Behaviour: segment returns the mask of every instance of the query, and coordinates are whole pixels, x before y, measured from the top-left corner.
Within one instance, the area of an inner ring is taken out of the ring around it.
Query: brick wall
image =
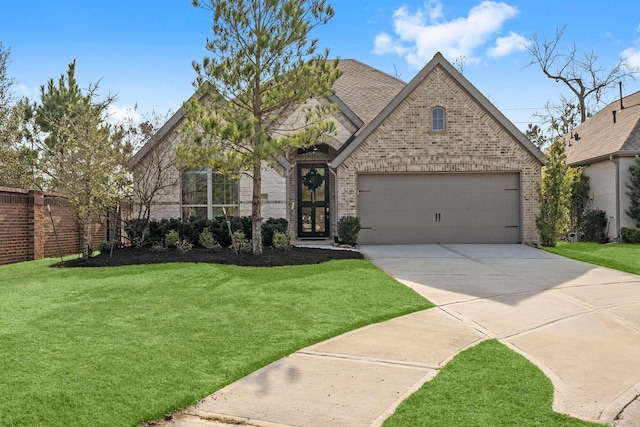
[[[0,188],[0,264],[24,261],[32,259],[33,246],[33,242],[30,235],[30,231],[33,222],[31,209],[33,198],[28,192],[19,190],[10,191]]]
[[[57,257],[60,253],[66,255],[80,252],[81,230],[76,212],[63,196],[42,192],[0,187],[0,265],[49,257]],[[107,240],[107,234],[105,222],[97,218],[91,223],[90,234],[90,243],[95,249],[100,241]]]

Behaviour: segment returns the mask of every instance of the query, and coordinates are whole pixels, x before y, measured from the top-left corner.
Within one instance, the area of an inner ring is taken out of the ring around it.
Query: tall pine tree
[[[327,117],[334,107],[319,101],[306,109],[294,127],[285,118],[310,99],[328,95],[339,74],[336,62],[327,61],[328,51],[317,54],[317,40],[308,38],[313,28],[326,23],[334,14],[332,7],[323,0],[229,0],[203,1],[193,0],[193,4],[213,12],[213,35],[205,44],[212,56],[193,64],[198,76],[196,85],[202,97],[192,100],[188,107],[188,119],[184,132],[183,145],[178,147],[177,154],[180,165],[187,167],[209,167],[221,173],[248,175],[252,181],[252,245],[254,254],[262,253],[261,213],[262,169],[271,161],[293,149],[321,143],[323,135],[334,131],[336,125]]]

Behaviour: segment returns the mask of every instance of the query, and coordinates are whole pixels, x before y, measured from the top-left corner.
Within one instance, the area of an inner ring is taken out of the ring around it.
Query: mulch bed
[[[163,251],[153,251],[147,247],[141,248],[127,247],[114,250],[112,256],[108,253],[103,253],[85,260],[80,258],[57,263],[54,267],[99,267],[153,264],[172,262],[185,262],[227,264],[257,267],[314,264],[336,259],[360,259],[364,258],[360,252],[351,250],[338,250],[302,247],[292,247],[289,251],[279,250],[272,248],[264,248],[263,255],[255,255],[248,253],[237,254],[230,249],[224,248],[214,251],[196,247],[184,254],[175,249],[170,249]]]

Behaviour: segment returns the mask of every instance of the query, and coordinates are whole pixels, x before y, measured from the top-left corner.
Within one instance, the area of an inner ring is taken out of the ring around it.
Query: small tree
[[[581,229],[584,214],[588,204],[590,187],[589,182],[589,177],[584,174],[582,168],[569,168],[571,173],[571,185],[570,208],[570,229],[576,232]]]
[[[138,159],[133,158],[136,162],[133,168],[133,180],[131,190],[131,199],[134,211],[132,216],[136,219],[128,224],[129,230],[134,237],[132,243],[138,246],[142,246],[147,243],[150,231],[149,226],[152,205],[157,196],[174,187],[178,184],[179,178],[176,173],[175,148],[166,142],[160,142]],[[153,113],[149,118],[139,123],[127,123],[127,137],[135,141],[129,144],[139,149],[146,143],[152,143],[154,136],[160,125],[167,117],[163,118]],[[140,150],[136,156],[141,155]]]
[[[536,219],[536,224],[541,236],[542,246],[554,246],[559,238],[566,233],[568,227],[571,185],[572,180],[566,160],[565,146],[563,139],[557,138],[550,147],[546,155],[546,164],[543,169],[542,180],[538,188],[538,192],[540,207],[540,212]]]
[[[123,133],[121,129],[106,122],[106,110],[115,99],[110,96],[104,101],[97,101],[97,85],[93,85],[84,92],[79,88],[75,79],[75,61],[70,64],[66,75],[61,76],[57,85],[51,79],[46,88],[42,86],[40,103],[31,105],[28,117],[29,140],[39,151],[38,169],[46,180],[47,189],[63,193],[77,211],[82,228],[82,252],[84,259],[89,257],[89,228],[91,216],[104,212],[108,208],[115,206],[123,197],[130,178],[126,169],[125,162],[131,152],[131,147],[123,142]]]
[[[636,156],[636,161],[629,169],[629,181],[627,185],[628,191],[626,193],[630,199],[630,206],[624,211],[628,216],[636,220],[636,227],[640,227],[640,157]]]
[[[255,255],[263,251],[261,227],[262,167],[294,149],[321,143],[323,135],[334,131],[336,125],[327,118],[334,106],[320,101],[309,106],[297,121],[286,121],[288,117],[310,99],[318,99],[331,93],[332,85],[339,76],[337,62],[327,61],[328,51],[317,55],[317,39],[308,39],[312,29],[327,22],[334,14],[332,7],[323,0],[233,0],[205,1],[193,0],[194,5],[211,11],[213,18],[213,38],[207,40],[207,49],[213,54],[200,63],[194,62],[194,68],[198,75],[196,85],[200,95],[188,104],[188,121],[184,128],[185,144],[177,148],[177,155],[181,166],[190,167],[208,166],[221,173],[235,174],[244,173],[252,179],[252,248]]]

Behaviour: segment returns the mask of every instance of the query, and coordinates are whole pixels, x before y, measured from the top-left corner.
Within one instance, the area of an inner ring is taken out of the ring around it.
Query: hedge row
[[[622,242],[627,243],[640,243],[640,228],[623,228],[625,227],[621,228],[621,234]]]
[[[178,232],[181,240],[186,240],[195,246],[199,245],[199,235],[206,229],[210,230],[214,238],[223,248],[231,245],[231,232],[242,231],[248,240],[252,239],[252,228],[251,217],[244,217],[230,217],[228,224],[224,217],[217,217],[212,220],[192,219],[185,221],[178,219],[163,219],[158,221],[154,220],[135,219],[125,221],[125,230],[129,241],[140,246],[148,245],[158,242],[162,243],[168,232],[174,230]],[[287,233],[288,221],[282,218],[270,218],[262,224],[263,246],[273,246],[273,233],[277,231]]]

